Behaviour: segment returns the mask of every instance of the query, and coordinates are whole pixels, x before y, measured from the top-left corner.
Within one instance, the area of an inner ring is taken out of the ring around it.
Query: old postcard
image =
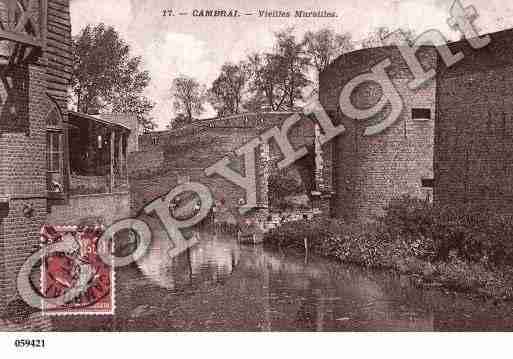
[[[112,0],[0,0],[0,331],[45,332],[382,332],[509,331],[513,329],[513,3],[505,0],[234,1]],[[37,347],[38,336],[24,334],[15,347]]]

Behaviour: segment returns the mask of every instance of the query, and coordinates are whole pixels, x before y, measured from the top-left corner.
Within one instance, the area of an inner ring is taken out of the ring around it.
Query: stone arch
[[[47,108],[48,110],[44,116],[45,124],[47,128],[58,128],[63,129],[64,124],[63,119],[63,115],[59,106],[55,100],[49,95],[46,96],[48,105]]]
[[[291,166],[297,169],[301,177],[302,182],[305,186],[306,193],[311,197],[311,193],[316,190],[316,182],[315,169],[316,171],[315,163],[315,159],[314,146],[307,146],[308,151],[307,155],[304,156]]]
[[[65,130],[64,118],[60,108],[56,101],[50,95],[46,94],[46,113],[44,116],[46,131],[46,141],[47,185],[48,192],[51,199],[58,198],[60,199],[67,191],[68,186],[66,173],[67,171],[67,134]]]
[[[319,125],[314,121],[300,121],[297,126],[293,127],[288,136],[290,141],[296,149],[304,146],[307,150],[307,154],[300,158],[286,168],[288,172],[292,171],[298,174],[304,188],[304,194],[308,197],[309,203],[314,211],[318,210],[324,215],[331,216],[331,198],[333,193],[332,180],[332,162],[333,149],[331,144],[320,145],[321,131]],[[282,158],[280,153],[278,156],[272,156],[269,162],[270,172],[270,176],[283,171],[278,169],[277,163]],[[259,197],[263,199],[270,206],[270,202],[268,196],[261,192]],[[262,186],[258,189],[262,192]],[[263,179],[261,181],[265,182],[267,180]]]

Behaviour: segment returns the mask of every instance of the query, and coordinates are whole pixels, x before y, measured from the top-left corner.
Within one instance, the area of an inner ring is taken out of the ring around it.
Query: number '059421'
[[[16,339],[14,342],[15,347],[20,348],[43,348],[45,347],[45,343],[44,339]]]

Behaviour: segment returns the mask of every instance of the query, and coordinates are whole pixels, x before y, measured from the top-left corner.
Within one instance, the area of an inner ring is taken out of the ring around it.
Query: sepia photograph
[[[501,333],[513,331],[513,3],[507,0],[266,0],[255,2],[240,0],[0,0],[0,336],[9,350],[36,355],[61,342],[76,343],[95,332],[93,341],[119,332],[126,345],[136,340],[172,340],[182,333],[229,333],[254,333],[242,341],[249,345],[259,332],[309,334],[292,338],[304,342],[336,332],[332,345],[342,345],[345,334],[395,333],[397,340],[407,341],[414,333]]]

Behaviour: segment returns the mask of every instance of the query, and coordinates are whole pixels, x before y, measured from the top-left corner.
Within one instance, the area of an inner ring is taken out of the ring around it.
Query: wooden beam
[[[40,12],[41,16],[40,23],[40,36],[42,44],[43,50],[46,46],[47,38],[48,6],[48,0],[40,0]]]
[[[15,25],[14,20],[16,15],[16,11],[18,6],[16,0],[7,0],[8,15],[7,18],[8,22],[7,26],[8,30],[13,30]]]
[[[126,185],[129,185],[128,165],[128,159],[127,152],[128,148],[129,136],[130,132],[125,132],[123,136],[124,137],[123,146],[123,150],[122,148],[123,153],[124,163],[124,176]]]
[[[110,132],[110,193],[113,193],[114,188],[115,184],[115,166],[114,162],[115,152],[115,131]]]
[[[19,43],[20,43],[39,48],[43,47],[42,46],[42,41],[39,39],[34,38],[20,33],[11,32],[11,31],[0,30],[0,39],[9,40]]]
[[[124,144],[126,135],[124,131],[121,131],[120,134],[121,140],[120,138],[119,144],[120,148],[119,149],[120,156],[121,174],[123,182],[127,182],[125,180],[125,173],[126,163],[127,159],[125,150],[124,149]]]
[[[31,0],[26,4],[24,4],[25,9],[22,13],[22,14],[18,21],[14,30],[16,32],[20,32],[25,29],[27,25],[31,26],[34,31],[37,38],[40,38],[40,35],[39,26],[33,21],[32,14],[33,1]]]

